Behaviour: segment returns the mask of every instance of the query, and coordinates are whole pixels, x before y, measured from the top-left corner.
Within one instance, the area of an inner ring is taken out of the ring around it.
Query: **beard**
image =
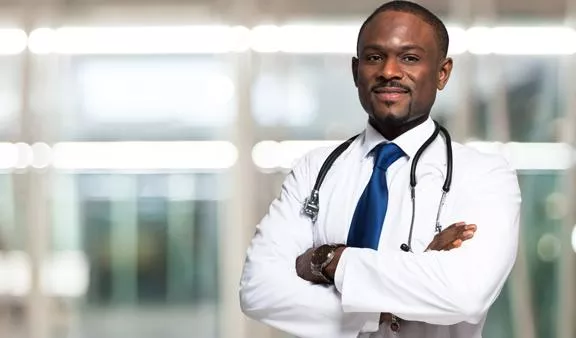
[[[414,114],[410,106],[409,106],[407,111],[402,114],[384,113],[377,114],[372,111],[369,115],[369,123],[387,139],[392,140],[403,133],[419,125],[428,119],[429,113]]]
[[[376,113],[374,107],[371,110],[369,114],[369,119],[371,123],[376,124],[376,126],[383,127],[389,129],[394,129],[402,127],[404,125],[409,123],[413,120],[418,118],[418,116],[414,116],[411,112],[411,107],[409,106],[405,108],[407,111],[400,114],[396,114],[392,112],[384,113]]]

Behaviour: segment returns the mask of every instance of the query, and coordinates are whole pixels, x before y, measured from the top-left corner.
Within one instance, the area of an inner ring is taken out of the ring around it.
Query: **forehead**
[[[400,12],[396,11],[386,11],[376,15],[366,26],[360,39],[360,50],[365,45],[387,45],[391,44],[398,45],[411,44],[421,46],[427,50],[432,49],[438,49],[435,31],[433,27],[418,16],[411,13]]]

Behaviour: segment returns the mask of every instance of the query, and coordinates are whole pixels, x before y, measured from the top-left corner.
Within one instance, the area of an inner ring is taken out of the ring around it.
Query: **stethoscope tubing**
[[[421,156],[437,137],[441,133],[444,139],[446,148],[447,167],[445,180],[442,189],[442,194],[438,209],[434,226],[437,233],[442,232],[442,227],[440,223],[441,212],[445,203],[447,194],[450,190],[452,182],[453,166],[453,160],[452,143],[450,135],[446,129],[434,120],[435,129],[432,134],[417,151],[412,162],[410,172],[410,189],[412,205],[412,211],[411,222],[408,237],[408,242],[401,245],[401,250],[408,252],[412,251],[411,247],[414,224],[416,205],[416,193],[415,189],[417,184],[416,173],[417,166]],[[311,193],[309,197],[305,200],[302,211],[305,215],[311,218],[313,224],[316,222],[319,211],[319,191],[326,175],[336,160],[350,145],[359,135],[359,134],[352,137],[338,146],[327,158],[324,162],[320,170]]]

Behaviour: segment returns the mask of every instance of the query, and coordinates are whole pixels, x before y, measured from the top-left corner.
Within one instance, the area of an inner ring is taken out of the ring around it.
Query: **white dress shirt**
[[[240,299],[243,312],[252,318],[299,337],[351,338],[356,337],[445,338],[480,338],[488,310],[499,294],[513,266],[517,251],[521,195],[515,173],[502,156],[485,154],[453,142],[453,179],[440,220],[444,227],[460,221],[478,225],[474,237],[451,251],[424,251],[435,235],[435,221],[447,167],[445,140],[440,135],[423,154],[417,166],[416,209],[411,254],[400,250],[400,244],[407,242],[412,210],[409,187],[409,172],[415,153],[434,130],[434,122],[430,119],[393,140],[407,155],[393,163],[386,172],[389,191],[389,202],[377,252],[371,249],[347,248],[341,257],[336,272],[334,286],[314,285],[296,276],[295,259],[309,248],[327,243],[345,243],[356,205],[372,173],[373,161],[371,150],[386,139],[368,124],[365,130],[336,161],[326,176],[320,191],[320,212],[315,224],[301,212],[304,201],[311,191],[322,164],[334,147],[316,149],[301,159],[284,181],[279,197],[273,201],[268,212],[258,226],[248,250],[240,285]],[[402,319],[400,332],[394,336],[387,323],[378,325],[380,313],[392,313]]]

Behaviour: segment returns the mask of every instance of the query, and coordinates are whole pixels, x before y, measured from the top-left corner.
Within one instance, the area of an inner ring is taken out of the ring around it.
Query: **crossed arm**
[[[346,248],[340,256],[334,269],[335,285],[320,285],[298,277],[295,260],[313,246],[311,223],[299,213],[302,198],[307,192],[298,191],[297,181],[306,179],[306,166],[297,167],[284,183],[280,197],[272,203],[269,212],[259,225],[249,249],[240,287],[240,298],[243,311],[249,316],[286,332],[302,337],[356,337],[360,331],[376,331],[381,313],[393,313],[406,320],[420,321],[441,325],[449,325],[464,321],[475,323],[480,320],[499,293],[512,267],[516,252],[520,196],[515,174],[502,163],[497,163],[475,178],[487,184],[477,184],[454,206],[459,219],[474,220],[478,230],[473,239],[457,250],[445,251],[431,251],[411,254],[385,249],[378,252],[368,249]]]
[[[475,224],[467,224],[464,222],[459,222],[453,224],[445,229],[440,233],[436,235],[425,251],[446,251],[459,248],[463,242],[472,239],[477,227]],[[317,284],[330,284],[327,280],[314,275],[311,270],[311,259],[315,248],[310,248],[296,259],[296,270],[299,277],[312,283]],[[334,257],[324,270],[324,274],[329,280],[334,281],[335,276],[339,261],[342,254],[346,248],[345,244],[335,250]],[[379,325],[385,321],[390,322],[392,317],[390,313],[381,313],[379,320]]]

